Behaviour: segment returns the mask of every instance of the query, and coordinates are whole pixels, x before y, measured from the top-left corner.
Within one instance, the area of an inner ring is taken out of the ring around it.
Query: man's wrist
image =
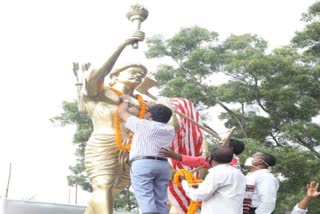
[[[305,196],[302,201],[300,201],[297,205],[298,208],[302,209],[306,209],[310,203],[314,198],[309,196]]]
[[[175,159],[179,161],[182,161],[182,155],[180,154],[176,154],[176,158]]]
[[[310,196],[306,195],[304,198],[304,200],[308,201],[312,201],[315,197]]]

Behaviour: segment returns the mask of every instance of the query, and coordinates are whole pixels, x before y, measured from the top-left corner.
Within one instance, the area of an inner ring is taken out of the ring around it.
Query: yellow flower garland
[[[115,141],[116,145],[119,150],[128,151],[129,153],[131,146],[132,140],[132,136],[134,135],[131,135],[130,143],[124,146],[122,143],[122,139],[121,128],[120,118],[118,112],[118,107],[113,116],[114,123],[114,127],[116,131]],[[141,95],[136,95],[137,100],[138,99],[140,106],[140,111],[138,116],[140,119],[144,118],[145,115],[147,111],[147,107]],[[109,87],[110,91],[111,90],[119,96],[123,95],[124,94],[116,89]]]
[[[184,175],[186,179],[186,180],[189,184],[200,183],[203,181],[200,179],[195,178],[192,173],[188,170],[184,169],[181,169],[177,171],[174,176],[173,181],[177,186],[182,187],[182,185],[180,179],[181,175],[185,174]],[[201,202],[199,202],[191,200],[191,202],[188,208],[188,210],[187,214],[195,214],[197,210],[201,205]]]

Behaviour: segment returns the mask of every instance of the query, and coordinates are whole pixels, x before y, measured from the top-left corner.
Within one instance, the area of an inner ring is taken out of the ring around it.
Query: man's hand
[[[313,199],[319,196],[320,196],[320,192],[318,192],[319,183],[315,183],[313,180],[312,182],[309,183],[311,184],[307,184],[306,189],[307,187],[307,192],[306,196],[311,198]]]
[[[314,199],[320,195],[320,191],[319,193],[318,190],[319,184],[313,181],[309,183],[311,184],[307,184],[306,186],[307,190],[305,197],[298,203],[298,208],[302,209],[306,209],[313,200]]]
[[[182,159],[182,155],[174,152],[172,150],[164,148],[161,148],[160,155],[164,157],[168,157],[178,161],[181,161]]]
[[[130,101],[130,97],[126,95],[123,95],[119,97],[120,103],[126,101]]]
[[[119,98],[120,100],[120,104],[118,108],[118,112],[119,116],[122,120],[126,122],[130,115],[129,116],[128,109],[130,104],[130,100],[129,96],[125,95],[124,95]]]
[[[186,174],[182,174],[180,177],[180,181],[183,182],[181,181],[186,180],[185,175]]]

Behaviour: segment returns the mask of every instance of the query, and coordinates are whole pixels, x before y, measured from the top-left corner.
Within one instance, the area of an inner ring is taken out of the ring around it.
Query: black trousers
[[[251,206],[249,213],[251,214],[255,214],[255,210],[258,208],[252,208]]]
[[[251,214],[255,214],[255,212],[256,208],[252,208],[251,206],[249,213]]]

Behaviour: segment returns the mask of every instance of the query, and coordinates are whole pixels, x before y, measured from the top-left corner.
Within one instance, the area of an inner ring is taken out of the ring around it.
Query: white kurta
[[[252,205],[250,206],[257,208],[255,211],[256,214],[271,214],[275,208],[276,204],[277,192],[279,187],[279,183],[276,177],[267,169],[263,169],[250,173],[246,176],[247,178],[247,185],[249,180],[250,181],[253,176],[254,178],[254,190],[252,196]]]
[[[294,208],[291,213],[292,214],[306,214],[307,213],[307,209],[302,209],[298,207],[298,203],[297,206],[296,204]]]
[[[243,202],[245,192],[246,182],[245,176],[243,175],[241,171],[228,164],[220,164],[210,169],[208,174],[203,182],[202,182],[197,189],[190,187],[187,181],[183,181],[182,184],[184,190],[189,198],[195,201],[202,201],[201,214],[215,213],[220,214],[224,213],[233,214],[242,214]]]

